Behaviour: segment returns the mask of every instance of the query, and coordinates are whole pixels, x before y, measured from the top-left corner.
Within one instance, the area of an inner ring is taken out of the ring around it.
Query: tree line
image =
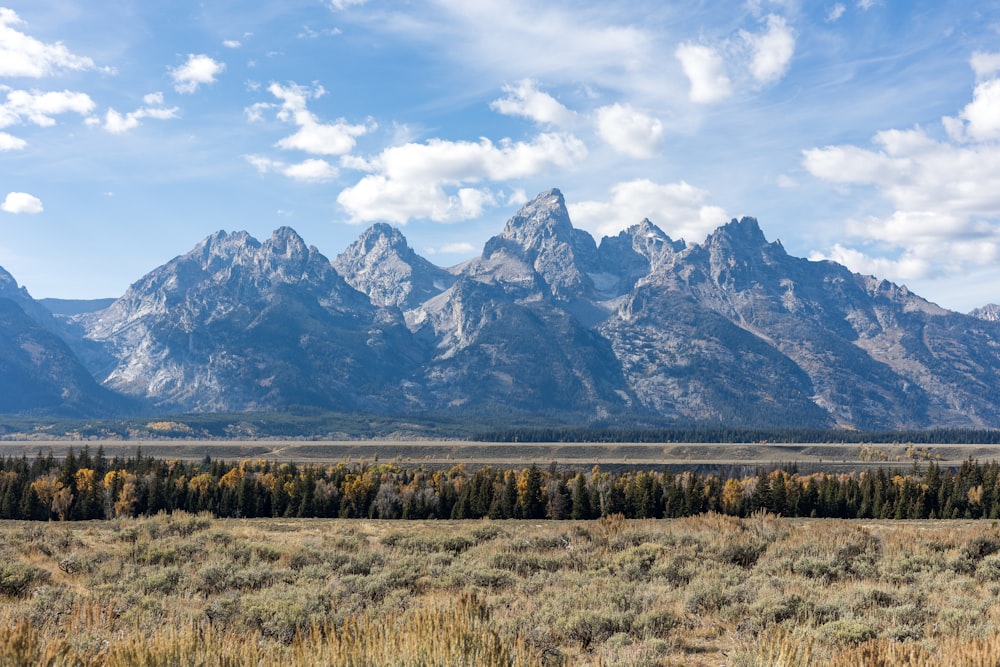
[[[952,428],[917,431],[852,431],[841,429],[791,428],[770,429],[734,428],[704,426],[702,427],[641,428],[579,427],[509,427],[478,432],[470,436],[470,440],[488,442],[617,443],[771,443],[878,444],[1000,444],[1000,429],[972,429]]]
[[[172,511],[209,512],[218,517],[328,517],[402,519],[590,519],[619,514],[629,518],[683,517],[708,512],[745,516],[761,510],[788,517],[883,518],[887,519],[1000,518],[1000,463],[968,460],[956,468],[942,468],[934,462],[904,472],[880,467],[866,472],[801,474],[792,469],[762,469],[753,476],[731,476],[662,470],[604,472],[597,467],[585,472],[560,470],[556,464],[509,469],[490,467],[469,471],[461,464],[446,470],[400,467],[392,463],[366,462],[327,465],[286,463],[263,460],[186,462],[145,457],[138,450],[134,456],[107,458],[100,447],[94,454],[86,447],[57,461],[51,453],[33,458],[0,457],[0,519],[49,520],[80,520],[147,515]]]

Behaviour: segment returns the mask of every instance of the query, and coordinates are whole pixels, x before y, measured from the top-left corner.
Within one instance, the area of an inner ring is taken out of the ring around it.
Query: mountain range
[[[530,200],[484,247],[481,256],[449,269],[438,267],[415,253],[398,228],[376,223],[332,261],[285,226],[261,243],[245,232],[215,232],[188,252],[143,276],[111,304],[51,302],[55,316],[0,269],[0,412],[36,411],[83,415],[133,411],[147,413],[314,409],[424,415],[543,417],[566,423],[666,423],[873,429],[913,429],[935,427],[1000,427],[1000,323],[995,306],[966,315],[942,309],[896,284],[851,272],[837,263],[790,257],[778,241],[769,242],[753,217],[730,221],[698,245],[672,239],[648,219],[598,243],[572,224],[561,192],[552,189]]]

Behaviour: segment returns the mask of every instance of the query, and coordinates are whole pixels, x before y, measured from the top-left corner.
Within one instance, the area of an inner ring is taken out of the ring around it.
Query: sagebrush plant
[[[867,665],[993,665],[1000,654],[1000,528],[988,521],[903,522],[784,519],[760,512],[744,518],[714,514],[671,520],[628,520],[618,515],[591,521],[393,521],[294,519],[232,520],[180,513],[71,524],[0,522],[0,664],[5,665],[455,665]]]

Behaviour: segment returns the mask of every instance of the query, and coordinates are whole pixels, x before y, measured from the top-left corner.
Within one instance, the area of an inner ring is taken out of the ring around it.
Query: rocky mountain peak
[[[17,283],[13,276],[2,267],[0,267],[0,295],[6,296],[12,291],[17,291],[18,287]]]
[[[379,246],[398,249],[409,249],[408,244],[403,234],[396,228],[387,223],[379,222],[374,224],[360,235],[357,243],[366,251],[370,252]]]
[[[679,252],[686,248],[686,243],[682,238],[675,241],[647,218],[639,223],[630,227],[619,235],[629,238],[633,247],[648,258],[652,254],[660,254],[664,251]]]
[[[412,307],[440,293],[454,282],[453,276],[420,256],[411,248],[402,233],[397,229],[385,223],[376,223],[365,231],[333,261],[333,267],[351,286],[367,295],[376,306],[387,306]]]
[[[309,248],[299,234],[293,229],[287,226],[282,226],[274,231],[269,239],[263,244],[262,248],[273,254],[289,258],[300,258],[308,254]]]
[[[536,247],[542,239],[556,237],[570,242],[574,232],[562,193],[557,189],[550,189],[538,195],[525,205],[508,221],[500,238],[513,241],[525,249]]]
[[[710,246],[723,244],[748,249],[756,250],[768,244],[768,243],[755,217],[744,217],[738,220],[734,218],[727,224],[719,228],[707,238],[705,244]]]
[[[503,232],[486,243],[481,260],[473,272],[482,277],[492,275],[519,276],[515,281],[526,285],[533,284],[534,276],[539,276],[545,281],[551,294],[559,298],[572,300],[594,289],[588,274],[597,270],[597,245],[589,234],[572,226],[562,193],[557,189],[551,189],[540,194],[522,207],[507,223]]]
[[[219,230],[205,238],[181,258],[198,263],[203,271],[213,272],[234,263],[242,264],[247,256],[258,249],[261,244],[248,233],[244,231],[230,233],[223,230]]]
[[[1000,305],[991,303],[979,308],[973,310],[968,314],[971,316],[983,320],[993,322],[1000,322]]]

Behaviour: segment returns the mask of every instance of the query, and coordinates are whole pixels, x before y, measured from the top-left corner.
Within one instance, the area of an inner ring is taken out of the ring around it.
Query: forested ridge
[[[712,512],[743,516],[762,511],[792,517],[919,519],[938,518],[1000,518],[1000,463],[968,460],[955,469],[943,468],[932,461],[905,472],[884,468],[854,473],[799,473],[792,469],[763,469],[751,476],[645,471],[605,472],[596,467],[587,473],[557,469],[557,464],[509,469],[489,467],[470,472],[460,464],[448,470],[432,470],[375,462],[303,465],[262,460],[227,462],[206,457],[201,462],[168,461],[141,455],[109,458],[86,447],[57,461],[52,455],[0,459],[0,519],[77,520],[150,515],[162,512],[209,512],[218,517],[325,517],[407,519],[476,519],[480,518],[589,519],[620,514],[628,518],[680,517]]]

